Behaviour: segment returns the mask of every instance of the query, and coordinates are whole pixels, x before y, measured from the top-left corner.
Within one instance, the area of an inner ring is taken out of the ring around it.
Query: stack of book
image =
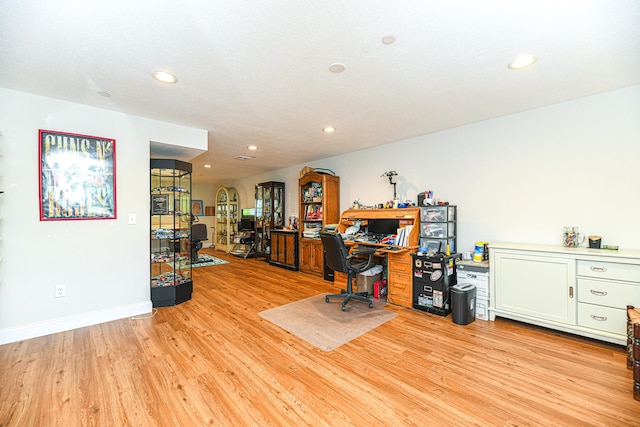
[[[321,229],[320,227],[311,227],[309,228],[305,228],[303,231],[303,237],[308,238],[319,238],[319,234]]]
[[[394,244],[397,246],[408,246],[409,242],[409,238],[413,227],[413,225],[407,225],[397,229],[396,239]]]

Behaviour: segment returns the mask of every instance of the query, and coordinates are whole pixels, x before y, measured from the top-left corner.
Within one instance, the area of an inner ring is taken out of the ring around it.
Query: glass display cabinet
[[[176,305],[191,299],[193,287],[191,261],[191,182],[192,164],[177,160],[165,159],[152,159],[150,163],[151,191],[151,299],[154,307],[171,306]]]
[[[255,257],[265,257],[268,262],[271,252],[270,231],[275,228],[284,226],[285,205],[284,196],[284,182],[271,182],[260,183],[255,186]]]
[[[239,207],[239,199],[237,189],[229,187],[220,187],[217,192],[216,197],[216,209],[215,248],[228,253],[235,247],[234,239],[238,231]]]

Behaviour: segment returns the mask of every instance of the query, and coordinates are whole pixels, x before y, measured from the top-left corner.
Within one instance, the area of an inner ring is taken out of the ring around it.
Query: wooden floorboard
[[[210,249],[212,254],[230,263],[194,269],[194,299],[180,305],[158,309],[155,316],[121,320],[0,346],[0,426],[314,426],[467,425],[490,426],[625,426],[640,425],[640,403],[632,398],[632,372],[626,369],[625,348],[501,319],[494,322],[477,321],[465,326],[452,324],[451,316],[445,318],[397,306],[385,306],[399,316],[331,352],[321,351],[258,316],[259,312],[320,293],[336,291],[332,284],[318,277],[274,267],[261,260],[236,258]]]

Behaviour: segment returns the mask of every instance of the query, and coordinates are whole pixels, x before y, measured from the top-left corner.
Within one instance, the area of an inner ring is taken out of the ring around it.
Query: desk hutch
[[[419,246],[420,226],[420,208],[406,208],[400,209],[347,210],[342,213],[337,231],[343,233],[349,227],[360,221],[361,227],[365,227],[368,220],[379,219],[397,219],[401,227],[411,225],[406,246],[401,246],[364,242],[345,242],[350,245],[367,245],[380,247],[376,253],[381,259],[386,258],[387,272],[388,294],[387,298],[388,302],[410,308],[413,306],[412,260],[411,255],[416,253]],[[347,278],[346,274],[335,272],[334,283],[346,285]]]

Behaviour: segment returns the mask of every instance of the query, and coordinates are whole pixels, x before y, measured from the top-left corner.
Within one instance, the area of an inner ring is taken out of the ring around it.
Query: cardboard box
[[[358,274],[358,277],[356,277],[356,285],[358,288],[358,292],[366,292],[370,295],[373,295],[373,284],[378,281],[382,277],[382,273],[378,273],[371,276],[366,276],[363,274]]]
[[[366,291],[369,295],[373,295],[374,291],[374,283],[380,280],[382,273],[366,276],[362,274],[358,274],[356,278],[357,292],[364,292]]]

